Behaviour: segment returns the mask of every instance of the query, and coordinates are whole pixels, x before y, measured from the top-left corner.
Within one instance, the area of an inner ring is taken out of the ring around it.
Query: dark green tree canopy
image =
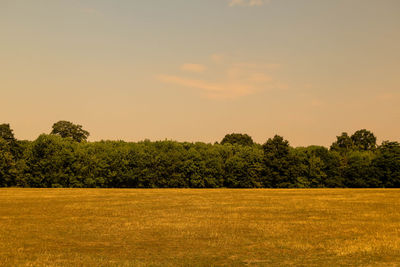
[[[400,155],[400,144],[399,142],[383,141],[381,145],[380,147],[379,145],[379,150],[380,152],[395,151]]]
[[[16,141],[15,136],[14,138],[13,130],[11,129],[9,124],[0,124],[0,138],[4,139],[7,142],[12,142]]]
[[[337,140],[331,145],[330,149],[336,151],[347,151],[352,149],[354,145],[353,142],[353,141],[349,135],[345,132],[344,132],[339,136],[337,136]]]
[[[397,142],[384,141],[381,146],[380,145],[376,151],[376,156],[372,162],[372,166],[374,173],[374,177],[379,178],[384,187],[389,188],[400,188],[400,144]]]
[[[71,138],[76,141],[79,142],[85,141],[88,137],[89,136],[89,132],[85,130],[83,130],[81,125],[76,125],[68,121],[60,121],[58,122],[53,124],[51,134],[54,134],[59,135],[64,138]]]
[[[269,187],[275,187],[279,188],[290,187],[297,187],[297,180],[299,176],[299,167],[300,163],[297,157],[291,153],[291,148],[288,141],[281,136],[275,135],[272,139],[268,139],[266,143],[262,146],[264,154],[265,176],[268,180],[263,183]]]
[[[233,134],[229,134],[225,135],[225,136],[221,142],[222,145],[225,144],[239,145],[246,146],[251,146],[254,144],[253,140],[249,135],[245,134],[235,133],[231,133]]]
[[[238,188],[251,188],[255,187],[280,188],[354,187],[383,188],[400,187],[400,143],[386,141],[376,148],[376,137],[367,130],[356,131],[351,137],[344,132],[332,145],[331,150],[321,146],[291,147],[288,141],[277,135],[269,139],[262,145],[255,144],[247,134],[228,134],[222,144],[214,144],[167,141],[152,141],[131,142],[115,141],[83,142],[89,134],[80,126],[67,121],[59,121],[53,125],[52,134],[39,136],[35,141],[26,141],[16,140],[8,124],[0,124],[0,187],[45,187],[164,188],[168,187],[215,188],[221,187]]]
[[[367,151],[368,150],[374,150],[376,147],[376,139],[375,135],[371,132],[365,129],[363,129],[355,132],[351,137],[351,139],[354,145],[355,149]]]
[[[273,155],[274,157],[278,157],[278,158],[287,156],[289,153],[290,149],[289,142],[282,137],[283,136],[276,135],[271,139],[270,137],[267,141],[263,146],[264,153],[267,155]]]

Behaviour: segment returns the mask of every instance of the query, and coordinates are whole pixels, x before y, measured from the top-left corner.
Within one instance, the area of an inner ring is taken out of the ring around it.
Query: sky
[[[138,141],[145,139],[212,142],[219,141],[228,133],[247,133],[259,144],[278,133],[295,146],[320,145],[328,146],[343,132],[351,133],[360,129],[370,129],[378,138],[378,142],[385,140],[400,141],[400,1],[396,0],[109,0],[0,0],[0,123],[9,123],[18,139],[35,140],[41,133],[50,133],[52,124],[60,120],[66,120],[81,125],[90,132],[90,142],[104,139],[113,140]]]

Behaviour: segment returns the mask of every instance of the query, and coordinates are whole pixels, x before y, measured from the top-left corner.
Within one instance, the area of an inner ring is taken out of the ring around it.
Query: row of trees
[[[119,141],[86,142],[89,133],[79,125],[64,121],[54,123],[51,134],[42,134],[34,141],[20,141],[15,139],[13,132],[8,124],[0,124],[0,186],[5,187],[13,186],[26,187],[85,187],[124,188],[162,188],[171,187],[216,188],[222,187],[239,188],[308,188],[331,187],[400,187],[400,143],[386,141],[378,146],[374,134],[366,130],[359,130],[350,136],[346,133],[341,134],[329,149],[321,146],[298,147],[293,149],[283,137],[277,135],[269,139],[262,145],[254,143],[251,137],[245,134],[229,134],[219,143],[211,144],[168,141],[144,141],[135,143]]]

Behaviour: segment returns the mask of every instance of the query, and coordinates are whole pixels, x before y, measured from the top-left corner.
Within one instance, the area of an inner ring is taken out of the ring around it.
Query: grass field
[[[2,266],[238,266],[296,265],[301,266],[400,266],[400,190],[350,190],[345,189],[291,190],[232,190],[224,189],[212,190],[174,189],[128,190],[86,189],[0,189],[0,262]]]

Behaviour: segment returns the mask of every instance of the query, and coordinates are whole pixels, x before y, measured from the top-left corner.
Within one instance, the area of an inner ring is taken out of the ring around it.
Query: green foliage
[[[359,188],[380,187],[380,183],[379,179],[375,179],[375,177],[371,175],[371,163],[374,157],[374,153],[371,151],[352,151],[349,155],[347,159],[347,164],[343,168],[343,172],[345,184],[346,187]]]
[[[11,150],[10,144],[4,139],[0,137],[0,187],[2,187],[13,186],[18,171],[16,167],[16,161],[14,156]]]
[[[393,188],[400,188],[400,144],[397,142],[392,142],[386,141],[378,148],[377,155],[372,162],[373,170],[374,177],[379,178],[381,181],[384,187]]]
[[[68,121],[60,121],[58,122],[53,124],[51,134],[54,134],[59,135],[64,138],[71,138],[78,142],[86,141],[90,133],[85,130],[83,130],[81,125],[76,125]]]
[[[327,166],[324,160],[324,156],[329,153],[327,149],[323,147],[313,146],[305,148],[298,148],[294,150],[294,154],[295,154],[299,161],[300,175],[299,183],[299,187],[308,187],[317,188],[324,187],[327,176]]]
[[[151,142],[147,140],[137,143],[118,141],[83,142],[88,134],[73,135],[73,128],[79,132],[81,128],[63,122],[55,125],[53,134],[40,136],[33,142],[15,140],[8,123],[1,125],[0,150],[0,186],[43,187],[79,187],[118,188],[218,188],[224,187],[237,188],[310,188],[333,187],[400,187],[400,143],[385,141],[381,146],[376,147],[376,138],[371,132],[364,130],[357,131],[350,137],[344,132],[332,145],[330,150],[321,146],[315,146],[292,148],[287,140],[277,135],[269,139],[262,145],[254,144],[250,136],[237,134],[227,135],[221,144],[213,144],[166,141]]]
[[[13,133],[12,129],[11,129],[9,124],[0,124],[0,138],[1,138],[7,142],[7,143],[11,143],[16,141],[16,140]]]
[[[72,164],[75,158],[74,149],[76,145],[72,140],[64,139],[58,136],[41,134],[31,145],[26,152],[26,170],[27,184],[32,187],[71,187],[74,185],[70,182],[74,180],[75,174],[72,170]]]
[[[346,153],[352,150],[364,150],[362,151],[374,150],[376,147],[376,139],[375,135],[371,132],[365,129],[357,130],[350,138],[346,132],[344,132],[339,136],[337,136],[337,141],[331,145],[331,150],[338,151],[342,153]]]
[[[225,186],[235,188],[247,188],[262,187],[262,180],[261,180],[263,169],[263,155],[262,150],[251,147],[241,147],[243,146],[236,147],[232,146],[231,149],[234,151],[232,156],[226,160],[225,165]]]
[[[376,139],[375,135],[371,132],[365,129],[363,129],[355,132],[351,137],[351,139],[353,143],[355,149],[366,151],[370,150],[374,150],[376,147]]]
[[[298,187],[297,182],[300,173],[299,166],[299,160],[293,152],[292,154],[291,148],[288,141],[283,139],[284,138],[280,136],[276,135],[272,139],[268,139],[266,143],[262,146],[264,154],[265,175],[264,176],[263,185],[266,187],[281,188],[294,187]]]
[[[246,134],[232,133],[233,134],[229,134],[225,135],[225,136],[221,142],[221,144],[242,145],[243,146],[251,146],[254,144],[253,140],[250,136]]]
[[[353,140],[348,135],[346,132],[344,132],[339,136],[337,136],[337,140],[332,144],[330,149],[334,151],[338,151],[339,152],[344,153],[352,149],[353,149],[354,145]]]

